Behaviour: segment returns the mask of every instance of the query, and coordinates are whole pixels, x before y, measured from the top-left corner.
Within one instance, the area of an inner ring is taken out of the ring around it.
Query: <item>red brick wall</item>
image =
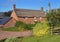
[[[0,40],[1,40],[11,37],[26,37],[34,35],[32,34],[32,30],[30,30],[19,32],[7,31],[1,31],[0,29]]]
[[[3,27],[5,28],[8,27],[14,27],[16,22],[17,21],[13,18],[10,20],[5,24],[4,25]]]
[[[21,21],[25,23],[34,23],[34,18],[26,18],[28,19],[23,18],[19,18],[19,21]],[[37,18],[35,19],[39,22],[40,21],[44,21],[45,19],[46,18],[39,19],[41,18]]]
[[[11,17],[12,17],[16,20],[18,21],[18,18],[14,10],[13,11],[11,15]]]
[[[16,21],[13,17],[12,19],[8,21],[5,25],[3,25],[4,28],[9,27],[14,27],[16,22]],[[34,18],[26,18],[28,19],[23,18],[19,18],[19,21],[29,24],[27,23],[34,23]],[[46,18],[39,19],[41,18],[37,18],[35,19],[39,22],[40,21],[44,21],[45,19]]]

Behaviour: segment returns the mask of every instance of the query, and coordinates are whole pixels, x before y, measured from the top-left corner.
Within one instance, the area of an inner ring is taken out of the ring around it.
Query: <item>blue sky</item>
[[[8,11],[13,9],[13,4],[16,4],[17,9],[18,8],[27,9],[40,10],[41,7],[44,7],[44,10],[47,10],[48,8],[48,4],[50,1],[52,9],[55,8],[59,8],[60,6],[60,0],[0,0],[0,12],[3,11],[1,12],[6,11]]]

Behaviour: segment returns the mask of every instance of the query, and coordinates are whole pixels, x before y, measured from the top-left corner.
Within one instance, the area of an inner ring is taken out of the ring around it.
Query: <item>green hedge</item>
[[[26,24],[20,21],[17,21],[15,26],[18,27],[24,28],[25,30],[29,30],[33,29],[33,28],[35,24]]]
[[[14,27],[2,28],[0,29],[7,31],[20,31],[29,30],[34,29],[32,28],[36,25],[34,24],[26,24],[22,22],[18,21],[17,21],[15,25],[15,27]]]

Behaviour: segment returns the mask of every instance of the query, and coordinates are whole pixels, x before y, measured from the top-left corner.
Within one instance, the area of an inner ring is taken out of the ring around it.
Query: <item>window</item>
[[[24,18],[27,19],[27,17]]]
[[[37,18],[35,16],[34,18],[34,22],[36,23],[37,22]]]
[[[41,15],[40,17],[40,21],[42,19]]]
[[[33,18],[36,19],[36,17]]]

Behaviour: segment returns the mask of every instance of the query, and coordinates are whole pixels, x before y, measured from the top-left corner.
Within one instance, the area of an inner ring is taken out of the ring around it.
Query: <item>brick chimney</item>
[[[16,9],[16,4],[13,4],[13,9]]]

